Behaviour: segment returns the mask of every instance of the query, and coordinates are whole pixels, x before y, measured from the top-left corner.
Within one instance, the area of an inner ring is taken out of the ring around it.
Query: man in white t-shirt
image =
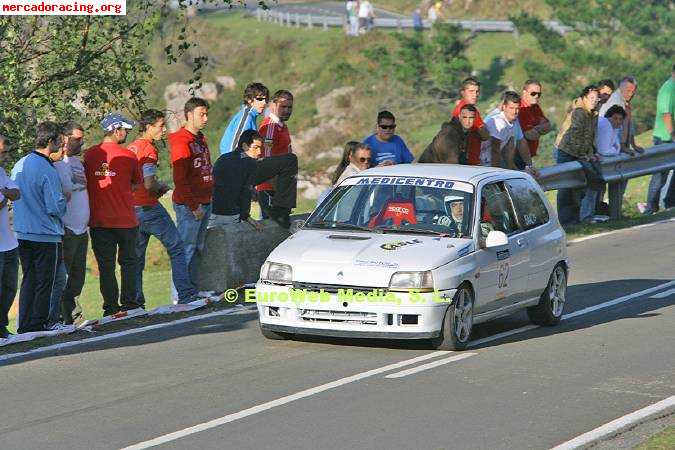
[[[374,17],[374,9],[372,5],[369,0],[363,0],[359,2],[358,14],[359,28],[361,32],[370,31]]]
[[[504,93],[502,102],[499,113],[488,117],[485,121],[485,125],[492,137],[488,140],[481,143],[480,164],[484,166],[506,167],[505,161],[511,161],[515,152],[516,138],[516,122],[520,106],[520,97],[515,91],[508,91]]]
[[[63,320],[66,325],[82,319],[82,310],[77,300],[84,286],[88,245],[88,227],[90,211],[84,167],[79,156],[84,143],[84,132],[82,126],[73,122],[69,122],[64,125],[64,133],[67,138],[65,155],[63,159],[54,164],[59,176],[64,192],[69,192],[66,214],[63,219],[65,233],[63,239],[63,266],[57,273],[57,277],[62,277],[67,273],[67,281],[60,280],[65,286],[56,293]]]
[[[18,187],[8,176],[3,167],[10,150],[5,137],[0,135],[0,339],[9,337],[8,327],[8,314],[16,295],[18,283],[18,272],[19,260],[17,247],[18,242],[10,226],[8,212],[9,208],[8,201],[16,201],[21,196]]]

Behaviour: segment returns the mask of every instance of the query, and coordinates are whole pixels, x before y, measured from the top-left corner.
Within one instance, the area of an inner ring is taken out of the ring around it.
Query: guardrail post
[[[397,30],[401,31],[402,27],[401,20],[397,18],[396,20],[396,24]]]
[[[623,193],[621,189],[621,181],[614,182],[608,183],[609,214],[611,219],[620,219],[622,215],[622,207]]]
[[[314,28],[313,27],[312,18],[311,14],[308,14],[307,17],[307,27],[310,29]]]
[[[295,16],[295,24],[296,28],[300,28],[300,16],[301,15],[297,14]]]
[[[256,9],[256,18],[259,23],[262,19],[262,13],[261,9]]]

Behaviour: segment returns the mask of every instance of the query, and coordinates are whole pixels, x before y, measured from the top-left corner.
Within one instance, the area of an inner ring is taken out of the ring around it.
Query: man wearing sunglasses
[[[255,82],[246,86],[243,96],[243,103],[240,109],[232,118],[229,122],[223,135],[220,142],[220,154],[230,153],[236,149],[239,138],[243,132],[250,129],[257,131],[258,129],[256,121],[258,116],[263,113],[267,105],[269,98],[269,89],[261,83]]]
[[[372,166],[401,164],[402,163],[411,163],[414,157],[401,137],[395,134],[396,124],[395,116],[390,112],[385,110],[378,113],[377,120],[377,128],[375,133],[365,139],[363,143],[368,145],[371,149],[372,153]]]
[[[518,121],[524,135],[531,157],[536,156],[539,144],[539,138],[551,131],[551,123],[545,116],[539,104],[541,99],[542,91],[541,83],[533,79],[529,79],[524,83],[522,91]],[[521,157],[516,152],[514,164],[521,169],[524,163]]]

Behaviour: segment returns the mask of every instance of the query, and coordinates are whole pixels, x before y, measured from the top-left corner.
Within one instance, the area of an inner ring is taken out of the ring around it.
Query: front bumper
[[[419,293],[413,296],[402,292],[394,293],[401,302],[376,302],[364,300],[358,301],[352,297],[352,301],[345,300],[345,296],[334,292],[326,293],[322,299],[314,301],[290,301],[291,287],[259,283],[256,287],[257,306],[261,328],[282,333],[354,338],[397,339],[426,339],[439,336],[444,316],[448,306],[456,291],[450,290],[435,293]],[[288,299],[280,301],[278,296],[270,296],[271,293],[286,294]],[[439,302],[439,296],[445,300]]]
[[[365,331],[345,330],[321,328],[310,328],[289,326],[265,323],[260,322],[261,327],[274,332],[305,335],[313,335],[329,337],[350,338],[388,339],[407,339],[411,340],[422,339],[430,339],[440,336],[440,330],[428,332],[395,332],[373,331]]]

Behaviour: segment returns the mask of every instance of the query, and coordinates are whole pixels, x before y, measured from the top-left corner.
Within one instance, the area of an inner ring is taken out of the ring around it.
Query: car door
[[[505,184],[512,200],[520,227],[523,231],[521,239],[527,242],[529,249],[529,266],[527,272],[526,290],[523,299],[538,297],[546,287],[551,272],[555,264],[561,259],[562,247],[564,243],[564,237],[561,230],[551,219],[545,198],[533,181],[523,178],[505,180]]]
[[[486,184],[481,188],[476,210],[477,214],[479,249],[476,253],[479,275],[477,281],[478,288],[476,306],[476,312],[481,313],[512,305],[515,296],[521,295],[526,286],[529,251],[526,242],[517,236],[520,231],[514,209],[503,182],[499,181]],[[484,241],[491,230],[503,231],[509,238],[508,244],[502,248],[484,248]]]

